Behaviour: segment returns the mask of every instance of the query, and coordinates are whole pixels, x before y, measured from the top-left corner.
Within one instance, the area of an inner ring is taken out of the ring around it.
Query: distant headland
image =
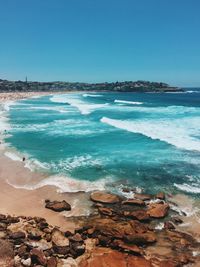
[[[106,91],[129,92],[180,92],[184,89],[176,87],[172,87],[165,83],[161,82],[154,82],[138,80],[139,81],[131,81],[115,82],[93,83],[69,82],[60,82],[62,81],[49,82],[27,81],[27,79],[24,81],[11,81],[0,79],[0,92],[43,92],[50,91],[54,92],[59,91]]]

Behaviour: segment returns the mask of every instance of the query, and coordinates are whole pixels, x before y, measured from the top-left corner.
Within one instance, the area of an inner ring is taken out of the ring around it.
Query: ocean
[[[96,189],[106,189],[120,193],[125,188],[133,188],[137,191],[143,190],[150,193],[155,193],[159,191],[164,191],[170,193],[184,193],[196,197],[200,197],[200,89],[191,88],[182,93],[117,93],[107,92],[58,94],[23,100],[6,104],[6,109],[9,127],[7,129],[5,142],[9,145],[9,150],[4,154],[14,160],[21,160],[22,156],[26,157],[25,166],[32,170],[47,173],[48,177],[37,183],[33,181],[29,184],[23,186],[27,188],[37,188],[46,184],[55,185],[63,192],[89,191]]]

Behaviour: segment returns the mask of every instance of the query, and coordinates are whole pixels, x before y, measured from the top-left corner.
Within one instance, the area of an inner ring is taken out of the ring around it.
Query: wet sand
[[[0,195],[0,213],[5,214],[9,214],[19,216],[36,216],[43,217],[52,225],[61,227],[61,229],[66,230],[72,230],[77,227],[78,219],[79,215],[83,213],[85,210],[89,209],[90,203],[88,199],[88,195],[82,192],[78,193],[58,193],[56,188],[52,186],[45,186],[41,188],[33,190],[21,189],[16,189],[8,183],[14,184],[18,183],[24,184],[31,180],[45,179],[45,176],[38,173],[32,173],[29,169],[25,168],[23,163],[16,162],[1,155],[0,158],[0,186],[1,190]],[[53,211],[49,210],[45,208],[45,199],[56,200],[66,200],[72,207],[72,211],[57,213]]]

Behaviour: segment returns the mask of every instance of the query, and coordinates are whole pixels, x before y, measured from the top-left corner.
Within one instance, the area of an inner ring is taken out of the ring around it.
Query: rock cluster
[[[94,213],[88,217],[82,218],[82,226],[73,232],[67,231],[63,232],[59,228],[50,226],[45,219],[38,217],[13,217],[0,214],[0,266],[11,267],[35,266],[56,267],[66,266],[73,267],[140,267],[173,267],[184,266],[188,264],[192,264],[200,259],[197,252],[195,257],[194,251],[199,251],[200,245],[193,237],[185,233],[176,230],[177,225],[182,223],[182,220],[174,214],[171,215],[170,207],[165,198],[164,194],[160,193],[155,196],[142,194],[134,194],[132,199],[127,199],[109,193],[99,192],[95,192],[91,194],[91,201],[93,201]],[[69,210],[70,205],[66,201],[57,202],[47,200],[45,206],[56,212],[65,210]],[[157,225],[162,223],[163,229],[158,229]]]
[[[85,245],[81,235],[68,232],[66,233],[59,230],[58,228],[48,225],[45,219],[38,217],[15,217],[0,215],[0,266],[14,266],[18,267],[25,266],[41,266],[54,267],[58,266],[60,260],[65,259],[69,257],[76,258],[85,252]]]

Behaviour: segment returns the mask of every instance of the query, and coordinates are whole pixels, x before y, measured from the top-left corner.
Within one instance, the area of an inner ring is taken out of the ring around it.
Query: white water
[[[115,103],[126,104],[138,105],[142,105],[144,103],[142,102],[136,102],[132,101],[118,100],[114,100]]]
[[[83,115],[87,115],[96,110],[96,109],[100,109],[105,107],[108,106],[108,103],[102,104],[93,104],[87,103],[83,101],[80,100],[79,97],[66,95],[62,95],[56,96],[56,95],[52,97],[49,99],[53,102],[60,103],[64,103],[69,104],[73,107],[77,108],[80,112]]]
[[[131,132],[141,134],[146,136],[152,139],[163,141],[167,143],[175,146],[178,148],[182,149],[200,151],[200,139],[197,137],[200,137],[199,133],[200,133],[200,118],[176,119],[171,120],[169,119],[136,120],[134,121],[123,120],[119,120],[103,117],[100,121],[114,127]]]
[[[45,179],[44,179],[36,184],[17,185],[9,182],[8,180],[7,182],[8,184],[16,188],[21,189],[34,190],[48,185],[57,187],[59,192],[65,193],[66,192],[88,192],[98,190],[105,190],[106,186],[107,183],[110,182],[107,178],[96,181],[78,180],[72,178],[59,176],[51,176]]]

